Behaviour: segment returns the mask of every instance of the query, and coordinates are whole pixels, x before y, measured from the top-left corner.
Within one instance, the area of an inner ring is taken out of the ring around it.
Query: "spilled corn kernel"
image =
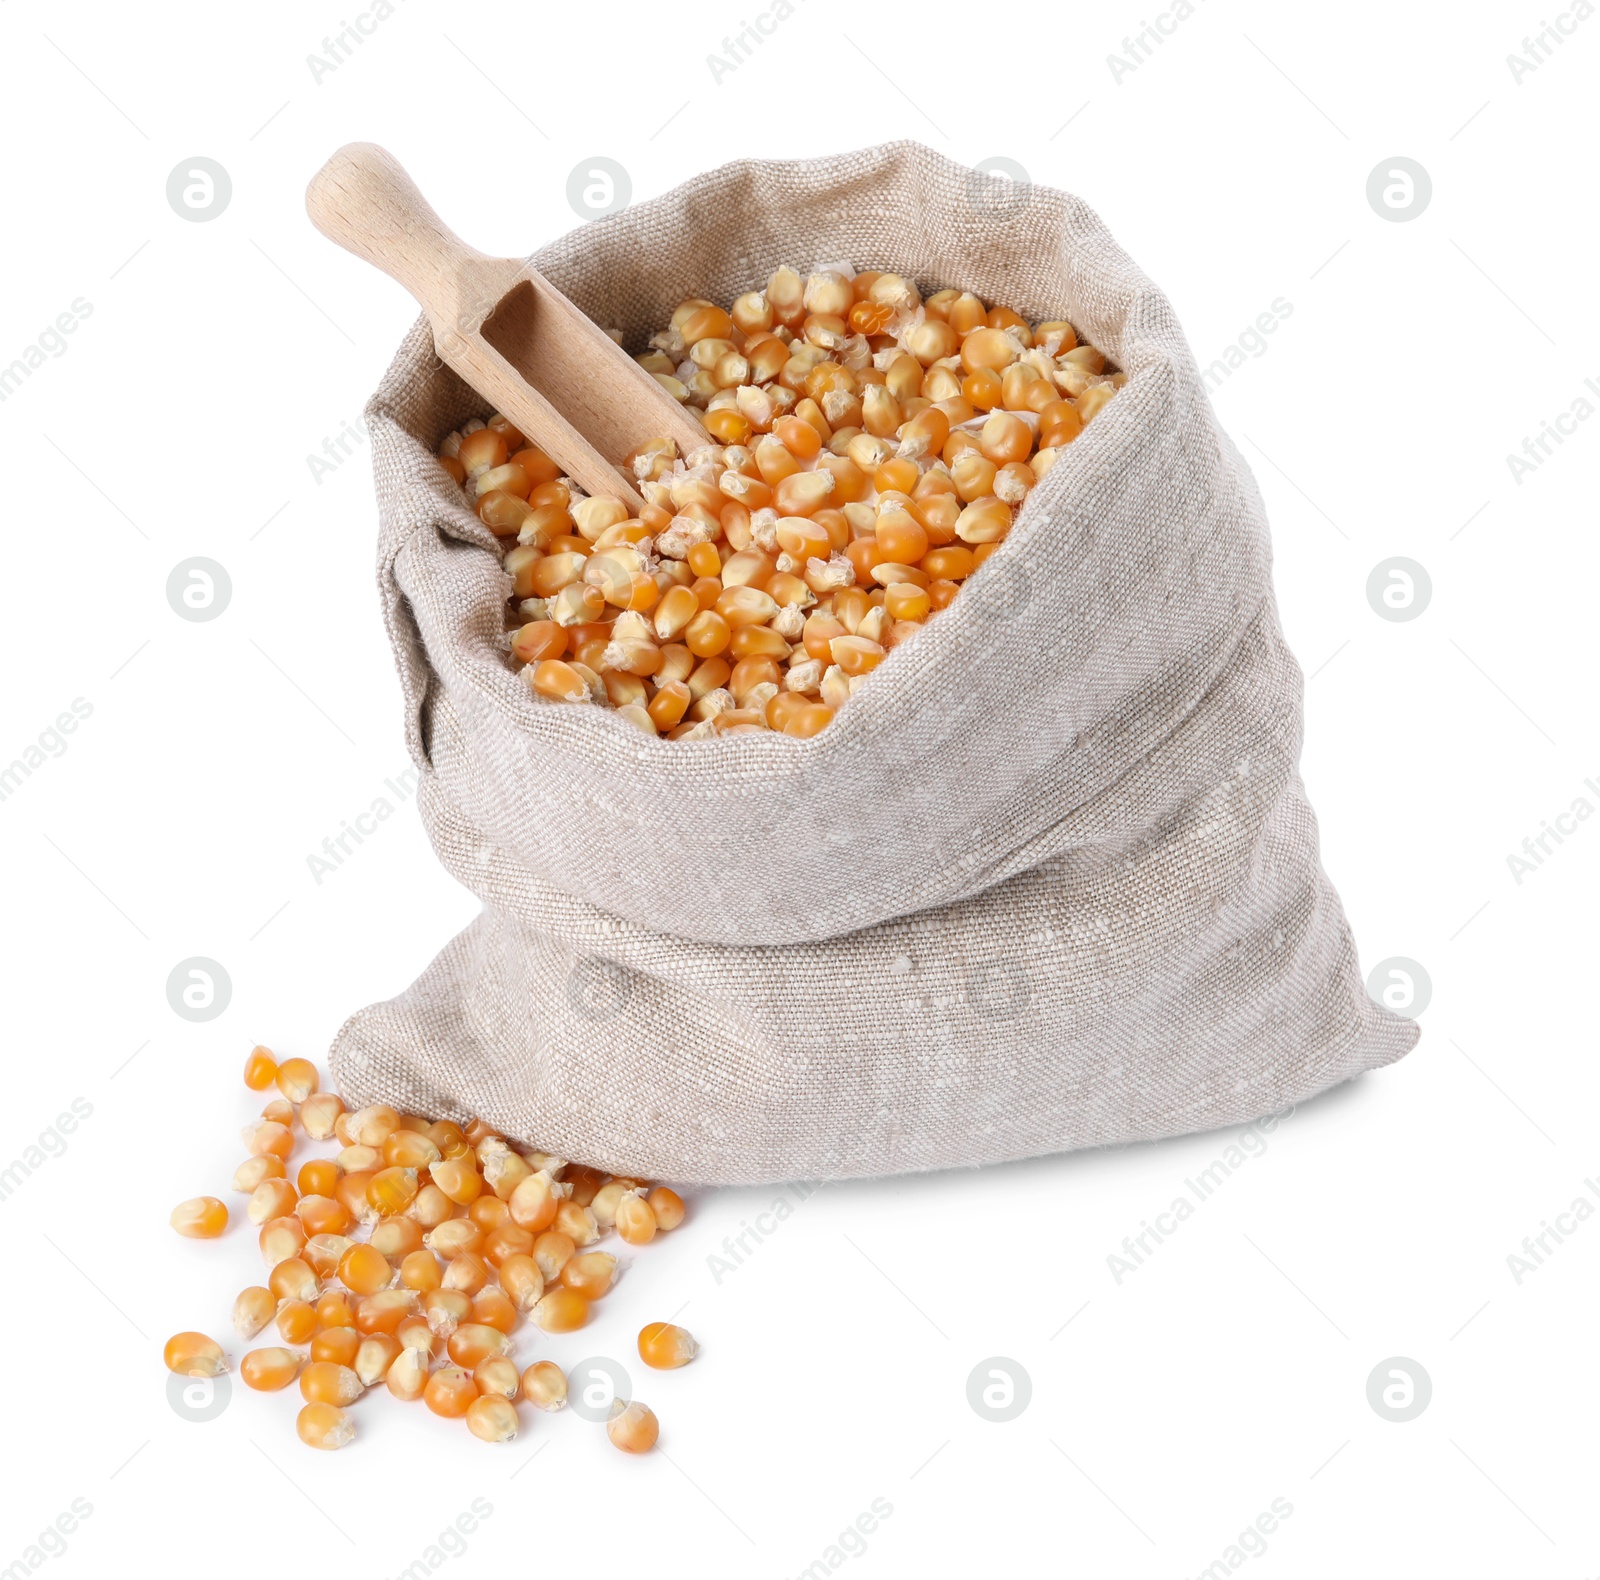
[[[235,1333],[249,1341],[274,1328],[276,1340],[248,1350],[239,1364],[241,1381],[253,1392],[279,1392],[298,1382],[297,1435],[309,1447],[332,1451],[353,1441],[365,1394],[381,1385],[398,1401],[422,1401],[434,1415],[464,1421],[470,1434],[494,1444],[517,1436],[519,1400],[552,1414],[568,1405],[568,1384],[560,1365],[545,1358],[523,1368],[513,1356],[525,1323],[554,1335],[581,1329],[618,1280],[619,1258],[594,1244],[613,1233],[625,1244],[640,1245],[684,1221],[684,1201],[668,1187],[619,1176],[515,1146],[483,1122],[430,1121],[380,1104],[350,1112],[307,1060],[277,1059],[259,1047],[245,1063],[247,1088],[278,1093],[243,1136],[250,1155],[233,1175],[268,1273],[236,1294],[231,1311]],[[204,1333],[184,1331],[167,1341],[162,1358],[180,1376],[216,1377],[228,1369],[221,1345]],[[681,1367],[698,1352],[692,1336],[670,1323],[651,1323],[638,1336],[640,1356],[654,1368]],[[643,1404],[620,1402],[606,1428],[615,1446],[636,1454],[654,1446],[659,1424]],[[175,1208],[171,1225],[190,1238],[215,1238],[227,1228],[229,1210],[217,1197],[203,1196]],[[579,510],[572,523],[602,546],[632,526],[614,510]],[[738,661],[766,658],[765,637],[743,637]],[[332,1155],[293,1159],[300,1137],[329,1147]],[[735,626],[743,608],[736,600],[726,606]],[[866,607],[845,610],[859,627]]]

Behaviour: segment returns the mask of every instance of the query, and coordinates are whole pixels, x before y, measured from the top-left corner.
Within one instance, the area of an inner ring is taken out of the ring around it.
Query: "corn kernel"
[[[277,1300],[270,1290],[262,1286],[250,1286],[240,1292],[235,1301],[232,1313],[232,1322],[235,1332],[243,1339],[251,1339],[264,1329],[276,1313]]]
[[[565,1375],[553,1361],[543,1360],[530,1365],[524,1372],[521,1381],[523,1396],[537,1408],[550,1412],[558,1411],[566,1407],[568,1400],[568,1387]]]
[[[649,1407],[638,1402],[615,1399],[612,1404],[610,1417],[607,1423],[607,1434],[613,1445],[626,1453],[645,1453],[655,1446],[659,1435],[659,1422]]]
[[[231,1182],[234,1190],[250,1194],[265,1180],[275,1178],[281,1179],[287,1177],[284,1161],[275,1155],[263,1154],[249,1157],[236,1169]]]
[[[599,1298],[612,1288],[616,1279],[618,1263],[616,1257],[606,1252],[587,1252],[572,1256],[563,1267],[559,1276],[561,1284],[576,1291],[590,1301]]]
[[[288,1344],[308,1344],[318,1327],[315,1309],[304,1300],[285,1300],[279,1306],[276,1323],[279,1334]]]
[[[465,1416],[471,1404],[479,1395],[471,1374],[457,1364],[441,1367],[428,1377],[423,1393],[424,1402],[434,1413],[447,1418],[459,1418]]]
[[[353,1360],[349,1363],[363,1386],[369,1388],[385,1380],[393,1364],[401,1354],[402,1346],[397,1337],[375,1332],[362,1338]]]
[[[327,1361],[314,1360],[300,1373],[299,1384],[302,1396],[307,1402],[343,1406],[354,1402],[364,1391],[359,1376],[348,1366]]]
[[[514,1400],[519,1396],[521,1385],[521,1376],[514,1362],[502,1355],[488,1357],[481,1361],[473,1371],[473,1380],[481,1395],[496,1395],[509,1400]]]
[[[572,1331],[585,1325],[589,1315],[589,1301],[575,1290],[561,1286],[549,1290],[536,1304],[531,1314],[537,1326],[549,1333],[560,1333]]]
[[[324,1450],[336,1450],[345,1446],[354,1438],[356,1431],[354,1422],[348,1412],[330,1403],[316,1402],[305,1405],[297,1416],[296,1429],[300,1440],[308,1446]]]
[[[170,1371],[182,1376],[215,1377],[228,1370],[221,1346],[206,1335],[191,1331],[176,1334],[168,1340],[164,1348],[164,1361]]]
[[[657,1369],[674,1369],[688,1364],[698,1353],[698,1345],[688,1330],[669,1323],[653,1322],[641,1329],[637,1341],[638,1354],[646,1364]]]
[[[315,1066],[305,1059],[292,1058],[279,1065],[275,1077],[277,1088],[289,1103],[299,1105],[318,1090],[319,1080]]]
[[[185,1237],[201,1239],[216,1238],[224,1232],[228,1223],[228,1209],[222,1201],[213,1197],[203,1196],[187,1200],[173,1209],[169,1220],[173,1229]]]
[[[508,1442],[517,1435],[517,1415],[515,1407],[510,1400],[498,1394],[480,1394],[466,1408],[466,1419],[469,1430],[481,1440],[494,1443]]]
[[[421,1308],[416,1291],[400,1288],[388,1288],[362,1297],[356,1306],[355,1327],[364,1334],[384,1333],[393,1334],[402,1322],[418,1313]]]
[[[294,1351],[281,1347],[269,1347],[246,1352],[240,1363],[240,1377],[247,1387],[259,1391],[275,1391],[285,1387],[294,1380],[299,1368],[300,1358]]]
[[[385,1384],[391,1394],[398,1399],[412,1401],[422,1397],[429,1380],[427,1353],[407,1346],[390,1364],[384,1379]]]
[[[311,1343],[311,1360],[321,1362],[330,1362],[347,1367],[352,1366],[363,1340],[362,1336],[353,1326],[323,1326],[313,1337]]]
[[[371,1295],[387,1288],[393,1277],[393,1268],[387,1260],[369,1244],[355,1244],[347,1251],[339,1264],[338,1277],[352,1292],[364,1296]]]

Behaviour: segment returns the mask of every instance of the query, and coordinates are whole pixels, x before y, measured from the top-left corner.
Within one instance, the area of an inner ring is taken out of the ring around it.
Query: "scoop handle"
[[[516,261],[492,258],[469,246],[446,226],[396,159],[387,150],[373,143],[350,143],[338,149],[312,179],[307,188],[306,209],[313,224],[327,238],[391,276],[415,298],[439,333],[470,333],[478,329],[522,268]]]

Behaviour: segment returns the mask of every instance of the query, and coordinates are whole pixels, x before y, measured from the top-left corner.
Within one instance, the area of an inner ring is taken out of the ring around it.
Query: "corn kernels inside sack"
[[[704,424],[707,444],[682,457],[668,439],[647,442],[620,460],[646,503],[636,519],[617,501],[588,497],[501,415],[446,436],[439,460],[472,499],[480,519],[507,545],[509,653],[535,695],[551,703],[608,705],[645,733],[678,739],[763,729],[804,737],[818,734],[895,647],[912,639],[958,596],[966,579],[1001,546],[1029,492],[1126,380],[1064,320],[1030,323],[1010,308],[949,287],[927,297],[898,273],[782,269],[725,308],[700,298],[683,302],[636,360]]]

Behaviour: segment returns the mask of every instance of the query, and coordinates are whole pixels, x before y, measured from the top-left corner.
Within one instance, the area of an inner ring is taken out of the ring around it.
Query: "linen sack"
[[[605,709],[536,699],[507,659],[502,629],[508,587],[495,542],[433,459],[439,440],[485,404],[437,360],[425,322],[411,331],[368,409],[381,518],[380,580],[424,821],[442,863],[485,907],[406,992],[355,1014],[336,1036],[331,1063],[348,1099],[461,1119],[476,1114],[523,1143],[619,1173],[695,1184],[885,1175],[1173,1135],[1251,1120],[1404,1054],[1418,1031],[1367,997],[1340,902],[1319,864],[1316,822],[1298,776],[1302,676],[1282,637],[1271,587],[1268,527],[1253,477],[1218,423],[1171,307],[1078,198],[1039,186],[1000,190],[921,145],[898,143],[816,161],[738,161],[554,241],[531,262],[637,352],[683,297],[729,301],[784,265],[896,269],[929,290],[955,284],[1035,319],[1067,318],[1130,377],[1029,496],[1007,540],[948,608],[886,661],[817,738],[762,734],[689,742],[649,739]]]

